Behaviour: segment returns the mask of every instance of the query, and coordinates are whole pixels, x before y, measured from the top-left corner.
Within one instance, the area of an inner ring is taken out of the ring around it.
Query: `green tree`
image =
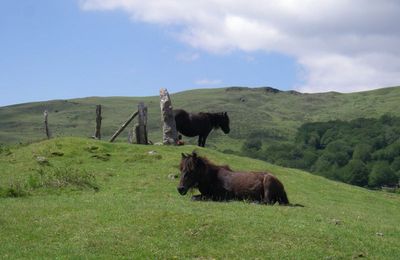
[[[369,176],[368,185],[371,187],[380,187],[385,185],[392,186],[397,184],[398,182],[398,178],[394,171],[391,169],[389,163],[386,161],[377,161],[373,166],[371,172]]]
[[[345,167],[343,173],[344,181],[347,183],[363,187],[367,185],[368,185],[368,178],[369,172],[365,164],[362,160],[356,159],[352,159]]]
[[[337,165],[333,162],[329,156],[325,155],[325,154],[318,158],[318,159],[311,169],[313,172],[318,174],[319,175],[331,178],[335,175],[333,172],[336,168],[337,170]]]
[[[370,145],[362,143],[355,145],[354,151],[352,157],[353,160],[360,160],[364,162],[366,162],[370,160],[371,158],[371,154],[372,148]]]
[[[315,163],[318,158],[318,154],[312,150],[310,149],[308,149],[303,152],[303,159],[304,169],[311,169],[312,165]]]
[[[262,148],[262,144],[261,140],[257,139],[247,139],[243,144],[241,149],[243,154],[244,153],[247,156],[255,158],[259,158],[261,149]]]
[[[244,142],[243,147],[244,150],[253,150],[258,151],[260,150],[262,146],[262,142],[258,139],[249,139]]]
[[[325,147],[330,143],[335,141],[338,140],[338,136],[337,129],[335,128],[331,128],[333,129],[328,129],[324,134],[321,139],[321,147]]]
[[[323,154],[332,164],[335,163],[340,167],[342,167],[346,165],[351,157],[352,152],[352,148],[347,144],[343,141],[339,140],[340,141],[335,141],[328,144],[328,145],[324,151]]]
[[[315,132],[311,134],[310,135],[307,141],[306,142],[307,144],[316,149],[320,149],[321,148],[320,141],[320,135],[319,137],[318,133]]]
[[[399,172],[400,170],[400,156],[399,156],[397,157],[396,157],[393,161],[391,165],[392,170],[396,172]]]

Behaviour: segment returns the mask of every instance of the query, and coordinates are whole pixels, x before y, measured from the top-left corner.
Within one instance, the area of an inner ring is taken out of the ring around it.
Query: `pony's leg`
[[[206,140],[210,132],[209,131],[206,135],[202,136],[202,145],[200,146],[205,147]]]
[[[269,191],[270,190],[266,189],[264,191],[264,197],[262,202],[265,204],[270,204],[269,195]]]
[[[263,202],[264,204],[271,205],[275,204],[276,202],[272,196],[271,191],[270,193],[269,189],[265,189],[264,193],[264,197]]]
[[[205,136],[199,135],[198,142],[198,146],[203,147],[205,147],[205,143],[207,136]]]
[[[202,145],[202,147],[205,147],[206,140],[207,136],[203,136]]]

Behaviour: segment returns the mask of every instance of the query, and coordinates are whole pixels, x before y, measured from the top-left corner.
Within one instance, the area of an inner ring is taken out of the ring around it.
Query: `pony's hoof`
[[[195,195],[191,197],[191,200],[194,201],[198,201],[202,200],[202,196],[200,195]]]

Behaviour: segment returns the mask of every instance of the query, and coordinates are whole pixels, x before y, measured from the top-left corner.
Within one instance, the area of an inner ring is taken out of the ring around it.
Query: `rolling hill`
[[[175,108],[183,108],[189,111],[227,111],[231,119],[231,133],[224,136],[220,130],[212,133],[208,142],[209,147],[216,148],[221,151],[227,149],[238,150],[242,141],[252,133],[256,132],[267,139],[271,138],[284,140],[293,138],[298,127],[305,122],[326,121],[335,119],[348,120],[363,117],[378,117],[386,113],[399,114],[400,87],[387,88],[364,92],[344,94],[334,92],[315,94],[304,94],[293,91],[281,91],[268,87],[257,88],[235,87],[227,88],[193,90],[178,93],[171,95]],[[13,105],[0,108],[0,143],[10,143],[29,142],[44,139],[43,120],[43,112],[46,108],[50,113],[49,118],[50,126],[53,136],[74,136],[89,137],[93,135],[95,122],[95,105],[99,104],[103,105],[103,122],[102,131],[105,139],[109,138],[112,134],[127,118],[136,108],[139,101],[143,101],[148,106],[149,116],[149,137],[154,142],[161,141],[159,96],[151,97],[94,97],[66,100],[59,100]],[[127,134],[125,133],[118,139],[125,142]]]
[[[201,259],[256,259],[344,259],[364,257],[375,259],[396,259],[400,254],[400,207],[400,195],[368,190],[328,180],[302,171],[275,166],[261,161],[221,153],[217,151],[188,145],[180,147],[132,145],[91,140],[86,138],[57,138],[50,140],[0,150],[0,258],[40,258],[90,258]],[[181,152],[190,152],[194,149],[219,164],[228,164],[234,169],[240,170],[271,171],[283,182],[291,202],[302,204],[306,207],[266,206],[240,201],[226,203],[218,202],[194,202],[188,197],[180,196],[176,190],[178,167]]]

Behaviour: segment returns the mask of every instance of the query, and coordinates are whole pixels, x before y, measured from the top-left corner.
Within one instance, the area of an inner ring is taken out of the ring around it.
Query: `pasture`
[[[287,92],[272,93],[265,88],[236,88],[200,89],[181,92],[171,95],[174,109],[185,109],[190,112],[220,112],[227,111],[230,119],[231,127],[230,133],[226,136],[221,130],[213,131],[208,138],[207,146],[221,151],[228,150],[239,151],[244,140],[254,135],[265,141],[272,140],[280,141],[294,138],[298,127],[307,122],[327,121],[336,119],[345,120],[350,120],[362,117],[372,117],[376,118],[386,113],[399,114],[400,110],[399,102],[400,96],[400,87],[393,87],[364,92],[345,94],[332,92],[313,94],[303,94]],[[89,137],[93,135],[95,124],[95,109],[98,104],[102,104],[102,135],[104,139],[109,139],[118,128],[137,108],[137,104],[142,100],[148,108],[148,123],[149,139],[155,142],[160,141],[160,99],[157,95],[150,97],[91,97],[78,99],[58,100],[13,105],[0,108],[0,143],[12,143],[37,141],[45,137],[43,125],[43,112],[46,108],[49,112],[49,126],[53,136],[70,136]],[[187,142],[197,145],[197,138],[183,138]],[[126,142],[128,134],[124,133],[117,139]]]
[[[274,259],[345,259],[363,257],[374,259],[396,259],[400,254],[400,195],[368,190],[332,181],[297,170],[279,167],[261,161],[220,153],[216,151],[188,145],[180,147],[131,145],[119,143],[113,144],[81,138],[57,138],[24,146],[2,147],[0,155],[0,258],[50,258],[93,258],[108,259],[112,258],[183,259],[189,258],[206,259],[241,259],[245,258]],[[189,153],[194,149],[217,164],[228,164],[235,170],[271,171],[284,183],[290,202],[302,204],[306,207],[265,206],[242,201],[228,202],[195,202],[190,200],[190,195],[180,196],[176,188],[179,181],[176,177],[182,152]]]

